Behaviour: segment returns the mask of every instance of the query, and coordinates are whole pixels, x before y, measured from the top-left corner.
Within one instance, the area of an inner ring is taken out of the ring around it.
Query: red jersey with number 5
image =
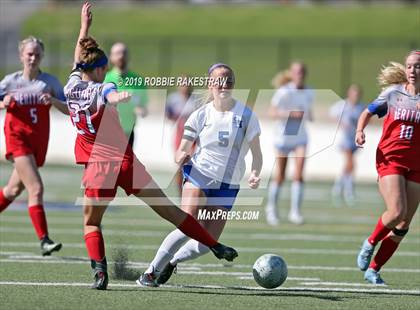
[[[368,106],[368,109],[371,113],[376,114],[380,117],[385,116],[382,134],[377,151],[377,161],[403,166],[411,170],[420,171],[420,94],[413,96],[408,93],[405,84],[390,86],[382,92],[377,99]]]
[[[24,77],[22,70],[8,75],[0,82],[0,101],[7,95],[11,95],[13,99],[11,103],[7,108],[4,127],[6,142],[6,158],[11,159],[18,156],[30,154],[34,154],[39,165],[42,165],[47,149],[49,137],[49,130],[50,126],[49,111],[52,105],[46,105],[40,101],[41,94],[48,93],[60,100],[65,101],[62,84],[53,76],[41,71],[35,79],[29,80]]]
[[[72,121],[77,130],[77,136],[75,146],[75,151],[76,163],[81,164],[85,164],[89,162],[97,162],[120,161],[124,159],[131,159],[133,155],[131,148],[128,145],[128,140],[120,124],[119,118],[117,110],[113,105],[107,104],[106,96],[117,89],[114,83],[98,83],[91,81],[83,81],[81,78],[81,72],[76,70],[70,74],[69,80],[64,89],[67,103]]]

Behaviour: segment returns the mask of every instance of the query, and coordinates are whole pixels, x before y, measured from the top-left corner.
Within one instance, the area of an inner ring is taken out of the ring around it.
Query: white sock
[[[267,213],[273,214],[277,215],[277,203],[281,189],[281,185],[274,181],[269,182],[268,192],[268,196],[266,209]]]
[[[173,257],[170,262],[173,265],[190,260],[192,260],[200,256],[207,254],[210,250],[208,247],[203,244],[191,239],[178,250]]]
[[[347,174],[343,176],[344,180],[344,193],[345,197],[353,197],[354,195],[353,177],[352,174]]]
[[[341,175],[337,178],[336,179],[332,189],[332,194],[336,196],[340,196],[342,194],[344,185],[344,175]]]
[[[295,213],[300,214],[300,212],[303,196],[303,182],[297,181],[293,181],[291,185],[291,213]]]
[[[190,237],[187,236],[178,229],[177,229],[168,234],[167,236],[163,241],[156,254],[153,260],[146,271],[147,274],[153,272],[158,276],[162,270],[173,257],[173,256],[182,246]]]

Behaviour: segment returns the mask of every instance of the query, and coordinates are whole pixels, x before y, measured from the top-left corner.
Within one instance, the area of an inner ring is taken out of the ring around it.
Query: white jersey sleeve
[[[271,102],[271,106],[281,109],[282,108],[284,108],[287,102],[287,95],[288,93],[286,89],[284,88],[280,88],[276,90],[272,98]]]
[[[14,77],[10,74],[8,75],[6,75],[0,82],[0,100],[3,100],[7,93],[9,89],[9,83],[13,78]]]
[[[330,117],[334,118],[335,119],[339,119],[343,112],[345,105],[345,101],[343,100],[341,100],[337,102],[329,109],[329,113]]]
[[[369,104],[367,108],[369,112],[376,115],[380,118],[386,115],[388,111],[388,104],[389,98],[391,93],[401,87],[399,86],[401,85],[393,85],[389,87],[388,87],[382,91],[379,95],[373,102]]]
[[[204,125],[205,119],[205,107],[200,109],[193,112],[189,117],[186,122],[184,126],[184,130],[183,139],[189,140],[190,141],[196,141],[199,137],[199,135]]]

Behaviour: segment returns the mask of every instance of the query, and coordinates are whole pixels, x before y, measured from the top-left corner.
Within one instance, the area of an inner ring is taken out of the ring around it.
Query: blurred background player
[[[177,151],[181,142],[184,130],[184,126],[186,121],[193,111],[197,109],[199,105],[199,100],[193,96],[193,87],[188,85],[180,85],[176,91],[168,95],[165,107],[165,114],[166,118],[175,123],[174,144],[174,152]],[[179,193],[181,193],[183,176],[181,170],[178,170],[175,176],[175,181],[178,187]],[[189,76],[182,76],[186,78]]]
[[[353,84],[347,89],[347,98],[336,103],[330,108],[330,116],[339,122],[341,134],[341,140],[339,143],[339,147],[344,156],[344,166],[342,174],[337,177],[332,189],[333,204],[340,205],[341,198],[344,198],[345,203],[349,206],[354,206],[354,188],[353,173],[355,168],[354,155],[358,148],[355,143],[355,134],[358,120],[365,107],[361,101],[362,95],[362,90],[359,85]]]
[[[20,60],[23,66],[23,70],[5,76],[0,83],[0,109],[7,109],[4,128],[6,143],[6,159],[14,163],[14,168],[7,185],[0,192],[0,212],[6,209],[11,202],[26,188],[28,193],[28,207],[29,215],[38,237],[41,241],[41,249],[42,255],[49,255],[54,251],[59,251],[62,245],[49,239],[47,222],[43,204],[43,184],[38,169],[44,165],[46,155],[48,147],[50,122],[49,113],[52,104],[65,115],[69,113],[65,104],[65,99],[62,86],[57,78],[40,70],[40,66],[44,53],[44,46],[41,40],[31,36],[20,42],[19,47]]]
[[[313,92],[306,87],[305,80],[307,73],[306,66],[301,62],[293,62],[287,71],[278,73],[273,80],[273,85],[277,89],[272,99],[269,111],[269,116],[278,121],[276,128],[274,145],[276,154],[274,170],[269,184],[267,204],[265,209],[267,222],[271,225],[277,225],[279,221],[277,202],[278,202],[280,191],[285,179],[286,170],[289,154],[294,151],[295,167],[291,189],[291,202],[290,211],[288,217],[289,221],[295,224],[302,224],[304,220],[301,211],[301,207],[303,196],[303,172],[305,160],[306,149],[308,142],[308,137],[305,124],[307,120],[312,120],[311,106],[313,101]]]
[[[200,210],[211,212],[221,211],[226,212],[231,209],[239,190],[239,184],[246,170],[244,157],[250,149],[252,156],[252,164],[248,184],[250,188],[255,189],[259,186],[262,163],[262,156],[259,137],[261,132],[259,122],[252,110],[232,97],[232,91],[235,81],[234,71],[226,64],[218,63],[211,66],[208,71],[208,76],[212,78],[226,78],[227,82],[209,86],[210,94],[206,104],[191,114],[185,124],[181,143],[176,156],[176,163],[181,164],[187,162],[183,167],[184,182],[182,194],[182,209],[196,218]],[[143,285],[155,287],[168,281],[178,263],[194,259],[209,252],[209,248],[196,240],[192,240],[178,229],[173,231],[164,239],[153,260],[139,281]],[[199,221],[215,239],[219,239],[226,223],[226,218],[221,218]],[[197,151],[193,154],[193,144],[198,141]]]
[[[131,95],[131,101],[127,104],[117,106],[121,125],[126,135],[129,139],[129,144],[133,147],[134,139],[134,129],[137,117],[146,117],[148,113],[147,105],[148,103],[148,98],[146,88],[143,84],[138,84],[137,82],[140,75],[128,69],[129,56],[127,47],[124,43],[118,42],[111,47],[110,54],[110,61],[113,66],[111,70],[107,72],[104,83],[112,82],[117,85],[117,89],[123,91],[128,91]]]
[[[377,99],[371,103],[361,116],[357,125],[356,138],[356,143],[362,146],[365,142],[364,130],[373,115],[384,118],[382,136],[378,145],[376,156],[376,166],[379,177],[378,181],[380,192],[386,204],[386,210],[379,219],[374,231],[364,242],[357,258],[357,263],[360,269],[365,272],[364,279],[373,284],[385,284],[379,273],[382,266],[389,260],[408,231],[411,222],[420,203],[420,53],[420,49],[409,53],[405,61],[405,66],[397,63],[393,63],[381,71],[378,80],[384,89]],[[371,262],[376,245],[381,242],[379,250]]]
[[[87,36],[92,21],[91,4],[85,3],[82,8],[81,15],[81,27],[74,54],[74,68],[65,87],[66,98],[73,124],[77,129],[77,136],[75,144],[75,155],[77,164],[83,164],[85,168],[82,182],[85,188],[83,209],[84,215],[84,235],[85,243],[94,274],[94,281],[92,288],[100,290],[106,290],[108,283],[108,275],[104,241],[101,229],[101,221],[109,202],[115,197],[118,187],[123,188],[127,195],[134,195],[140,198],[162,217],[170,222],[187,235],[198,240],[210,248],[217,258],[222,259],[233,260],[237,255],[236,251],[219,243],[191,216],[175,206],[165,195],[134,154],[119,122],[116,106],[130,100],[130,94],[124,91],[118,92],[114,83],[103,83],[107,68],[107,58],[94,39]]]

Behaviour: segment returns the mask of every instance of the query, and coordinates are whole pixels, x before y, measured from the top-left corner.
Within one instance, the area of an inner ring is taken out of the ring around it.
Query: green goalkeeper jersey
[[[142,83],[138,83],[140,76],[134,72],[128,71],[122,75],[114,68],[112,70],[108,71],[105,78],[104,83],[109,82],[114,83],[117,87],[118,91],[129,91],[132,95],[132,100],[127,103],[120,104],[117,106],[119,114],[120,122],[123,129],[127,136],[129,136],[135,124],[136,116],[134,111],[135,107],[147,107],[148,99],[146,87]]]

